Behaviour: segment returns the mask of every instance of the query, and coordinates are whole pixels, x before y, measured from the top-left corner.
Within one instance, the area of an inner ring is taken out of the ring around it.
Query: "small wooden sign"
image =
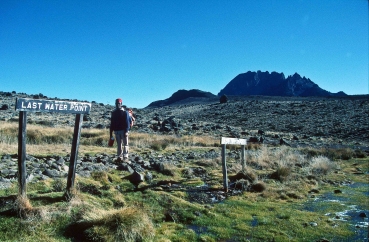
[[[242,149],[241,150],[242,154],[241,155],[242,167],[242,171],[244,171],[246,166],[245,153],[245,147],[247,144],[247,140],[245,139],[233,138],[221,137],[222,153],[222,162],[223,180],[223,184],[225,192],[228,192],[228,177],[227,173],[226,156],[226,145],[241,145]]]
[[[221,144],[239,145],[247,145],[247,140],[245,139],[233,138],[221,137]]]
[[[89,114],[91,109],[91,103],[85,102],[63,101],[51,100],[35,99],[21,98],[17,98],[16,101],[15,110],[20,111],[43,112],[56,112],[74,114]]]

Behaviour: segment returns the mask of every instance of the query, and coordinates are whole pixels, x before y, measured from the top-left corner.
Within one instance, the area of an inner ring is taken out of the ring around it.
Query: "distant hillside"
[[[217,96],[209,92],[205,92],[200,90],[194,89],[190,89],[192,90],[180,90],[176,92],[170,97],[167,99],[163,100],[155,101],[149,104],[147,107],[159,107],[166,106],[177,103],[181,103],[181,101],[183,101],[187,99],[202,98],[213,98],[217,97]]]
[[[303,97],[314,96],[322,97],[333,96],[346,96],[345,92],[332,93],[323,89],[306,77],[302,77],[296,73],[293,75],[286,78],[283,73],[271,72],[270,74],[268,71],[264,72],[259,71],[255,72],[248,71],[247,73],[240,74],[233,79],[219,92],[218,96],[224,95],[252,95],[275,96],[299,96]]]

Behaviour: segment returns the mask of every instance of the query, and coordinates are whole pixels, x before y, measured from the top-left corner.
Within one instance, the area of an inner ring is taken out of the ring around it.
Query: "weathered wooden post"
[[[228,192],[228,178],[227,174],[226,159],[226,146],[225,142],[224,145],[222,142],[222,164],[223,180],[223,185],[225,192]]]
[[[83,118],[83,114],[77,114],[76,117],[75,122],[73,139],[72,144],[70,161],[68,174],[67,185],[67,193],[70,193],[70,189],[74,186],[75,175],[76,167],[78,156],[78,151],[80,136]]]
[[[226,144],[239,145],[243,146],[242,147],[241,152],[242,168],[243,172],[244,170],[246,165],[245,156],[245,145],[247,144],[247,140],[246,139],[230,138],[223,137],[221,138],[222,152],[222,160],[223,180],[223,184],[225,192],[228,192],[228,180],[226,162]]]
[[[76,166],[76,162],[78,155],[79,142],[83,118],[83,114],[89,114],[91,109],[91,103],[83,102],[68,101],[46,100],[39,99],[17,98],[15,108],[16,110],[20,111],[19,116],[18,148],[18,164],[19,186],[19,191],[21,195],[26,195],[26,163],[25,165],[26,157],[26,133],[27,111],[36,112],[58,112],[63,113],[76,114],[76,118],[71,153],[70,164],[69,168],[67,186],[67,193],[74,184]]]
[[[26,157],[26,130],[27,116],[27,112],[23,111],[19,112],[19,120],[18,141],[18,176],[19,190],[19,194],[22,196],[26,196],[26,163],[25,165]]]
[[[242,171],[245,172],[246,166],[245,151],[245,145],[242,145],[241,148],[241,159],[242,167]]]

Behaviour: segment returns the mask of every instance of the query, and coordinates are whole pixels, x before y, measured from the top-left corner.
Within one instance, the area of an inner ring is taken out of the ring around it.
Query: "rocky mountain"
[[[218,96],[224,95],[252,95],[275,96],[298,96],[302,97],[315,96],[319,97],[338,96],[346,96],[345,92],[332,93],[323,89],[306,77],[302,77],[297,73],[286,78],[283,73],[271,72],[272,73],[259,71],[255,72],[249,71],[247,73],[239,74],[233,79],[219,92]]]
[[[182,102],[191,102],[191,103],[197,100],[205,99],[214,98],[217,96],[211,93],[195,89],[190,89],[192,90],[180,90],[176,92],[170,97],[167,99],[163,100],[155,101],[149,104],[148,107],[159,107],[166,106],[174,104],[178,104]]]

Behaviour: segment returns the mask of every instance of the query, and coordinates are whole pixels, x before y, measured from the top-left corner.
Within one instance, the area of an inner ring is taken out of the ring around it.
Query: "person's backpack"
[[[135,120],[135,116],[132,109],[128,109],[128,112],[131,118],[131,128],[134,124]]]

